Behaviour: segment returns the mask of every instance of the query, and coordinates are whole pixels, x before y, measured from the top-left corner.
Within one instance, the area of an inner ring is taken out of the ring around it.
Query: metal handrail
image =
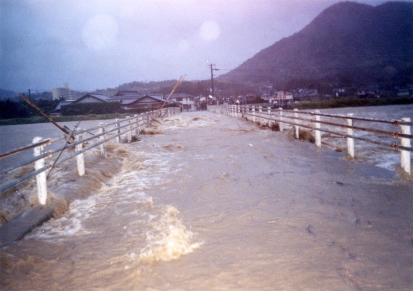
[[[111,123],[84,130],[75,131],[71,134],[76,135],[84,133],[90,133],[92,136],[70,143],[53,150],[50,150],[42,154],[29,159],[7,168],[0,171],[0,174],[6,174],[16,170],[21,167],[43,159],[51,157],[52,155],[88,141],[102,137],[116,131],[117,133],[97,142],[70,155],[62,159],[53,165],[49,164],[39,169],[33,171],[19,178],[0,186],[0,193],[1,193],[19,184],[28,179],[52,168],[53,166],[58,165],[74,157],[105,143],[110,140],[128,133],[135,130],[144,124],[150,122],[149,118],[145,118],[151,116],[158,115],[159,111],[149,111],[141,114],[142,120],[136,119],[136,122],[129,122],[140,115],[136,115],[133,117],[115,121]],[[49,145],[53,142],[59,141],[65,138],[57,138],[52,140],[49,138],[39,142],[21,147],[0,155],[0,159],[8,157],[41,146]],[[113,125],[117,125],[113,129],[100,133],[92,134],[91,131],[106,127]],[[165,111],[172,109],[172,107],[163,109]],[[120,131],[125,128],[129,128],[126,131]],[[127,122],[126,124],[122,125],[123,122]]]
[[[370,143],[382,146],[389,147],[393,150],[401,151],[401,165],[404,170],[410,174],[410,161],[411,159],[410,152],[413,152],[413,147],[410,146],[410,142],[413,138],[409,127],[413,124],[410,120],[386,120],[357,117],[350,115],[340,115],[326,114],[318,112],[312,112],[293,110],[271,109],[271,107],[253,107],[241,105],[226,107],[226,110],[230,116],[242,116],[254,122],[268,124],[270,127],[272,122],[278,122],[280,125],[285,124],[291,125],[295,127],[295,137],[299,139],[299,128],[307,128],[313,130],[317,133],[315,137],[315,142],[318,147],[321,147],[321,136],[318,132],[323,132],[342,137],[347,138],[347,147],[350,156],[354,157],[354,140],[361,140]],[[400,131],[392,131],[353,125],[353,121],[382,123],[393,126],[401,126]],[[353,130],[388,136],[395,139],[400,139],[400,144],[387,142],[380,140],[376,140],[354,135]],[[320,128],[321,124],[347,129],[346,133],[334,131],[327,128]],[[347,121],[346,124],[323,120],[318,119],[322,116],[330,118],[343,119]],[[318,118],[306,118],[301,115],[308,115],[315,116]],[[279,115],[275,114],[277,111],[281,113]],[[284,128],[280,126],[280,131]],[[300,124],[298,121],[304,121]]]
[[[45,145],[49,145],[51,142],[50,138],[34,144],[31,144],[18,148],[2,154],[0,154],[0,159],[1,159],[17,154],[27,150],[32,149],[39,146]]]

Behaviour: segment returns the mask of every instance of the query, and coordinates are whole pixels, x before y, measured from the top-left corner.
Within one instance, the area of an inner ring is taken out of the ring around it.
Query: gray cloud
[[[338,1],[334,0],[153,0],[79,0],[2,0],[0,4],[1,13],[0,74],[0,88],[17,91],[36,90],[50,90],[67,82],[71,88],[80,90],[113,87],[126,82],[151,80],[178,79],[182,74],[187,74],[186,80],[207,79],[209,75],[207,64],[214,63],[225,72],[234,68],[261,50],[271,45],[283,37],[287,37],[303,28],[324,9]],[[376,5],[386,1],[366,0],[360,2]]]

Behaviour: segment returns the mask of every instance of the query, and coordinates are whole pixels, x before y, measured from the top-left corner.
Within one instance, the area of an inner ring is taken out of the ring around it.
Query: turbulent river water
[[[5,290],[413,290],[413,196],[411,183],[401,180],[394,169],[364,161],[346,159],[344,154],[327,149],[318,149],[312,144],[295,140],[283,133],[260,129],[249,122],[207,112],[189,112],[166,119],[156,129],[164,134],[140,136],[140,142],[122,145],[126,156],[121,171],[86,198],[74,200],[65,214],[40,226],[22,240],[0,250],[0,289]],[[402,115],[393,118],[408,117],[413,107],[385,107]],[[0,129],[1,134],[10,129]]]

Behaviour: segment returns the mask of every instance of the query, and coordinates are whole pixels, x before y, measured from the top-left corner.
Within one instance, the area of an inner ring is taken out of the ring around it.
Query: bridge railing
[[[288,129],[293,129],[295,138],[300,139],[300,131],[306,129],[314,132],[314,142],[317,147],[321,147],[325,143],[321,139],[332,136],[345,138],[348,156],[355,157],[355,140],[378,145],[383,148],[400,152],[400,163],[401,167],[406,173],[411,174],[411,153],[413,149],[410,144],[413,137],[411,130],[412,123],[410,117],[402,118],[399,120],[387,120],[373,119],[354,116],[352,113],[345,115],[338,115],[321,113],[319,110],[309,111],[301,111],[297,109],[292,110],[274,109],[269,107],[242,105],[227,105],[229,106],[211,107],[208,110],[234,117],[244,118],[255,123],[281,131]]]
[[[99,147],[101,155],[106,156],[106,143],[114,138],[117,143],[126,142],[130,142],[139,135],[140,131],[150,126],[151,121],[155,118],[162,118],[174,115],[181,112],[180,107],[168,107],[160,110],[147,112],[122,119],[118,119],[109,123],[100,123],[97,127],[86,129],[75,128],[70,135],[55,139],[39,137],[34,137],[32,144],[28,145],[0,154],[0,160],[32,150],[34,151],[33,157],[17,162],[13,165],[0,170],[0,177],[3,181],[0,185],[0,195],[6,191],[31,178],[36,177],[37,190],[39,203],[45,205],[47,198],[47,176],[54,167],[66,161],[76,157],[77,168],[79,176],[85,175],[85,170],[84,153],[95,148]],[[11,174],[25,166],[34,163],[34,170],[29,172],[18,178],[11,177]],[[75,148],[74,153],[68,153],[68,148]],[[45,148],[54,145],[53,149],[45,150]],[[48,164],[45,160],[52,160],[51,158],[55,159]]]

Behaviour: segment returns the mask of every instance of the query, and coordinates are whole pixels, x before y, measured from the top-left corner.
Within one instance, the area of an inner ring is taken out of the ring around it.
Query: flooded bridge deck
[[[0,283],[8,290],[32,289],[81,290],[411,290],[413,286],[413,204],[412,185],[399,179],[396,172],[383,169],[362,162],[346,159],[343,153],[317,148],[308,143],[294,140],[285,133],[259,129],[251,123],[207,112],[190,112],[162,121],[155,130],[162,134],[140,135],[141,141],[124,146],[125,156],[122,171],[85,199],[76,200],[71,203],[69,211],[60,218],[49,221],[22,240],[0,251]]]

